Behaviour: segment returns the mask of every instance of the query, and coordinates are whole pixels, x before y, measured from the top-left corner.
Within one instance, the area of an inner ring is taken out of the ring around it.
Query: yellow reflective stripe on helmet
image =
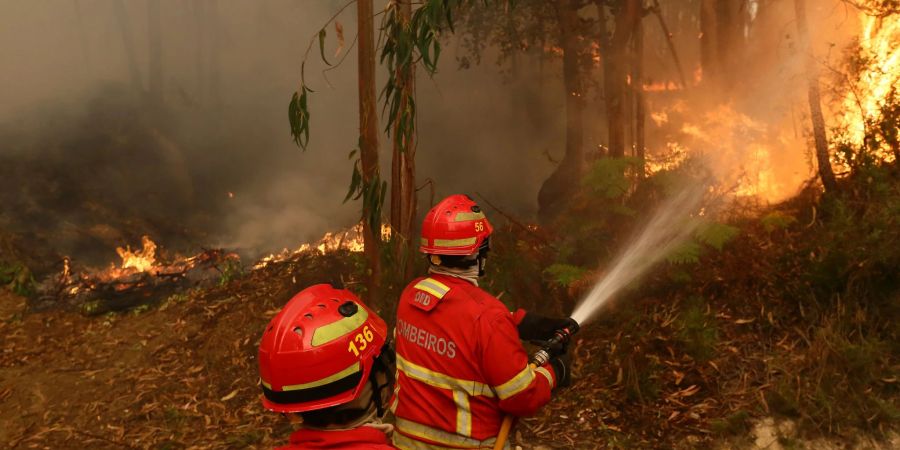
[[[553,377],[548,370],[542,367],[538,367],[540,368],[535,369],[535,372],[539,373],[544,376],[547,380],[552,390],[555,386],[555,383]]]
[[[513,396],[526,389],[534,379],[534,368],[533,370],[530,365],[524,369],[508,381],[498,386],[494,386],[494,390],[500,399],[506,399]]]
[[[438,298],[442,298],[448,291],[449,293],[450,288],[444,284],[434,279],[430,278],[426,278],[417,283],[414,287],[416,289],[422,290],[431,294]]]
[[[420,245],[425,246],[429,245],[428,244],[428,239],[423,237],[421,238],[420,239]]]
[[[271,384],[260,378],[260,383],[265,387],[270,390],[272,390]]]
[[[485,219],[486,217],[483,212],[458,212],[454,218],[454,222],[470,221],[474,220]]]
[[[466,392],[454,390],[453,395],[454,402],[457,406],[456,427],[456,433],[463,436],[471,437],[472,427],[472,421],[469,398]]]
[[[362,307],[358,307],[357,313],[349,317],[346,317],[334,322],[315,329],[311,342],[312,347],[318,346],[326,344],[335,340],[359,328],[368,318],[368,313],[366,309]]]
[[[394,445],[402,449],[410,448],[415,449],[426,448],[424,449],[463,448],[471,449],[486,448],[492,448],[496,438],[490,438],[483,441],[449,432],[418,423],[407,419],[397,418],[395,424],[396,430],[400,433],[395,433],[393,439]],[[414,439],[410,439],[410,437],[423,439],[450,447],[441,447],[437,445],[419,442]]]
[[[462,391],[471,396],[482,396],[493,397],[494,393],[489,386],[483,383],[472,380],[459,379],[430,370],[414,363],[408,361],[397,353],[396,358],[397,367],[398,371],[403,372],[406,376],[437,388]]]
[[[360,364],[358,360],[350,366],[332,375],[312,382],[294,385],[283,386],[281,391],[290,391],[306,389],[322,386],[341,379],[347,376],[360,371]]]
[[[472,238],[452,239],[434,239],[434,247],[457,247],[461,246],[474,245],[477,241],[477,237],[470,237]]]

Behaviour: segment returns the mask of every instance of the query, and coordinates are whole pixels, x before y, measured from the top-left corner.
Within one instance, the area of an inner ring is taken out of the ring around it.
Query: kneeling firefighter
[[[386,344],[387,324],[352,293],[326,284],[320,284],[307,288],[294,296],[266,327],[259,348],[259,367],[264,407],[272,411],[291,415],[292,421],[302,420],[301,428],[291,434],[289,445],[281,448],[285,450],[306,449],[328,449],[383,450],[393,449],[388,440],[393,426],[381,423],[393,376],[392,359]]]
[[[505,416],[530,416],[550,400],[552,389],[568,384],[568,371],[562,359],[553,358],[538,367],[532,367],[520,339],[549,339],[557,329],[567,326],[571,320],[545,318],[519,310],[513,314],[496,298],[478,287],[478,280],[483,274],[493,228],[477,204],[466,195],[453,195],[443,200],[427,213],[423,224],[420,250],[430,261],[429,277],[417,278],[404,289],[399,302],[395,329],[397,378],[392,406],[396,419],[393,443],[401,449],[446,448],[493,448]]]

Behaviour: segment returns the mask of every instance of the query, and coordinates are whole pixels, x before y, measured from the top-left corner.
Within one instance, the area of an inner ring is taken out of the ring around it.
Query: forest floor
[[[264,411],[260,405],[255,356],[261,329],[294,292],[315,280],[315,272],[346,270],[346,259],[337,255],[294,260],[266,267],[222,286],[173,296],[152,307],[95,317],[64,310],[28,312],[25,299],[0,288],[0,333],[3,337],[0,359],[0,448],[145,448],[149,449],[266,448],[285,442],[292,426],[282,417]],[[715,316],[722,336],[717,344],[730,355],[708,361],[704,369],[667,347],[677,319],[676,304],[645,299],[630,305],[642,319],[648,342],[661,348],[632,351],[670,354],[659,362],[666,366],[654,402],[629,400],[627,385],[612,349],[630,340],[627,334],[602,322],[586,328],[574,350],[576,382],[536,416],[522,421],[514,435],[516,444],[526,449],[569,448],[879,448],[900,448],[900,438],[888,430],[878,438],[860,432],[859,438],[803,438],[789,421],[771,422],[766,413],[765,385],[754,385],[755,372],[776,356],[764,343],[775,341],[789,353],[793,340],[782,336],[761,335],[753,323],[767,321],[767,313],[750,304],[742,310],[720,305]],[[733,382],[746,385],[725,391],[719,388]],[[844,437],[858,432],[844,429]]]
[[[644,277],[639,288],[625,292],[582,329],[570,349],[574,381],[535,417],[520,420],[512,440],[523,449],[574,448],[686,449],[703,448],[734,449],[900,449],[900,271],[900,175],[895,171],[863,177],[830,203],[800,198],[762,216],[740,216],[730,223],[738,233],[726,244],[699,253],[690,264],[662,264]],[[293,294],[310,284],[361,279],[360,255],[341,250],[324,254],[310,250],[221,281],[215,286],[184,291],[123,312],[102,314],[70,307],[39,309],[0,286],[0,448],[216,449],[269,448],[286,442],[292,426],[287,420],[262,408],[257,380],[256,352],[262,329]],[[551,287],[538,276],[524,277],[522,273],[541,273],[557,256],[536,257],[534,229],[499,225],[485,288],[505,300],[550,313],[581,295]],[[579,246],[598,240],[590,237],[574,239]],[[587,272],[581,279],[595,280],[600,274]]]

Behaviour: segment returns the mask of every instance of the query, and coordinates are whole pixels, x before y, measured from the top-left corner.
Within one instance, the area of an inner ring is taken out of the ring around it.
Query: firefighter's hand
[[[529,312],[526,312],[517,327],[521,339],[529,341],[546,341],[553,337],[554,333],[558,330],[570,326],[573,321],[571,318],[552,318]]]
[[[570,386],[571,382],[571,377],[568,358],[562,357],[558,357],[550,360],[549,363],[553,369],[556,379],[556,385],[554,389],[565,388]]]

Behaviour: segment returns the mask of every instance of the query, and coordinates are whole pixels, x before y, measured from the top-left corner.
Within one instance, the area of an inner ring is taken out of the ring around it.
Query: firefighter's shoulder
[[[453,283],[449,280],[442,280],[432,276],[415,279],[405,290],[402,295],[402,299],[411,305],[421,310],[428,312],[432,311],[447,295],[451,291]]]

